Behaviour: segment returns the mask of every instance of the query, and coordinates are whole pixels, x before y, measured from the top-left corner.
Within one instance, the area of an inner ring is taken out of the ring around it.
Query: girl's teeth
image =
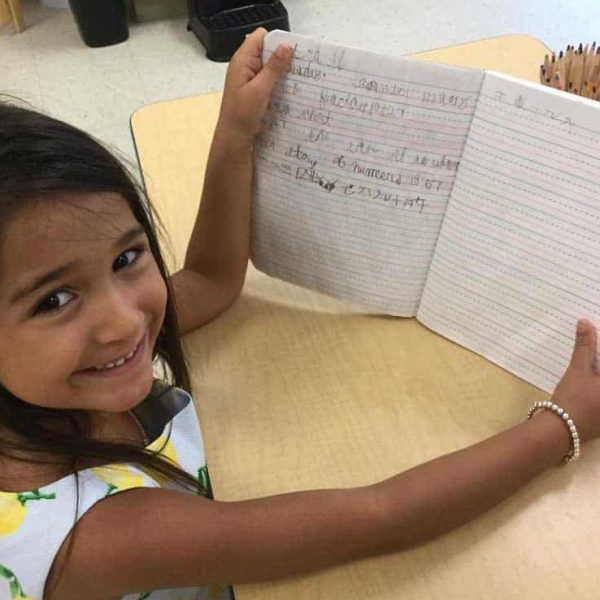
[[[96,371],[97,370],[104,370],[109,368],[113,368],[115,366],[114,363],[108,363],[108,364],[102,367],[94,367]]]
[[[95,370],[103,370],[120,366],[127,360],[131,358],[134,354],[137,349],[137,345],[133,350],[122,358],[118,360],[113,363],[107,363],[106,365],[99,367],[94,367]]]

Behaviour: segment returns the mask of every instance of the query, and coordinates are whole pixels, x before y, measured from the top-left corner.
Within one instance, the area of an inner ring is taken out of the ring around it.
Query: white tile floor
[[[28,29],[23,34],[15,34],[11,26],[0,27],[0,93],[9,93],[26,100],[33,105],[90,132],[127,157],[134,158],[134,152],[129,127],[130,114],[143,105],[161,100],[198,94],[222,89],[226,65],[207,60],[203,48],[195,36],[186,31],[186,18],[130,25],[130,39],[118,45],[95,49],[87,48],[80,39],[70,11],[49,9],[32,0],[22,0]],[[445,2],[437,0],[283,0],[289,12],[292,31],[335,42],[399,55],[507,33],[524,33],[536,36],[552,48],[561,49],[568,44],[600,38],[600,0],[579,0],[569,3],[553,0],[468,0]]]

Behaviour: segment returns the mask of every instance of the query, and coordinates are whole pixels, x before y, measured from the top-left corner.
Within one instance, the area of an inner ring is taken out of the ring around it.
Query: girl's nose
[[[144,320],[144,314],[131,290],[125,290],[114,286],[98,295],[90,309],[92,319],[98,340],[104,344],[128,340],[138,341],[139,336],[143,334]]]

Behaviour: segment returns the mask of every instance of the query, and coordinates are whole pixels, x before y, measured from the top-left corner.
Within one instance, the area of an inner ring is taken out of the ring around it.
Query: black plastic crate
[[[288,12],[280,0],[260,0],[250,3],[238,0],[188,0],[188,29],[194,32],[206,49],[207,56],[211,61],[224,62],[229,60],[244,40],[246,36],[258,27],[263,27],[268,30],[279,29],[289,31]]]

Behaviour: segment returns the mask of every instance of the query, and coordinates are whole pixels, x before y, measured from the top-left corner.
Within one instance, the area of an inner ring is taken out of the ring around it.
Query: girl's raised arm
[[[183,270],[174,274],[172,278],[178,315],[183,333],[202,325],[216,316],[237,298],[243,285],[249,257],[250,237],[250,212],[253,168],[252,147],[275,83],[291,63],[293,49],[281,46],[263,66],[261,58],[265,29],[260,28],[248,36],[231,60],[227,73],[221,109],[208,160],[201,203],[187,251]]]
[[[512,494],[550,467],[559,463],[570,447],[570,434],[560,418],[546,410],[498,435],[470,447],[428,462],[377,484],[353,489],[309,491],[236,502],[217,502],[170,490],[136,489],[105,498],[79,521],[68,561],[63,548],[59,554],[53,577],[63,573],[50,600],[104,600],[128,593],[154,589],[201,585],[215,582],[238,583],[273,579],[310,571],[364,557],[404,549],[428,540],[467,522]],[[590,323],[581,322],[571,362],[552,399],[567,410],[577,425],[582,442],[600,435],[600,376],[595,369],[596,333]]]

